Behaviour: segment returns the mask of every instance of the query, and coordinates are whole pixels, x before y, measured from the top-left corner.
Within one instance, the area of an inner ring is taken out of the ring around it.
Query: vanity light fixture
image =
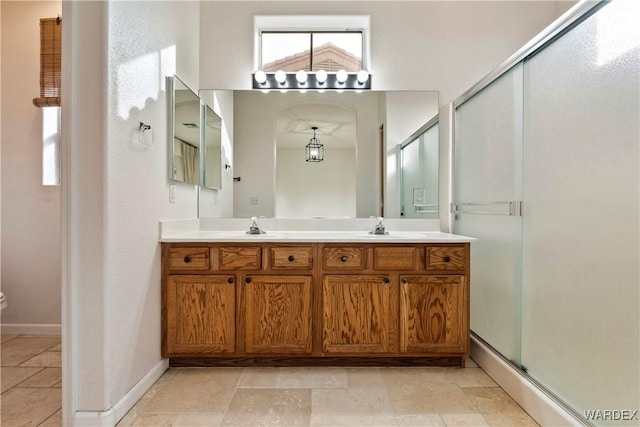
[[[284,84],[286,82],[287,78],[287,76],[285,72],[281,70],[278,70],[274,75],[275,80],[280,84]]]
[[[267,76],[265,72],[261,70],[259,70],[255,73],[254,74],[254,78],[256,82],[260,84],[264,84],[267,80]]]
[[[311,129],[313,130],[313,137],[309,141],[305,148],[306,158],[306,162],[320,162],[324,160],[324,150],[323,146],[317,138],[316,135],[317,127],[313,126]]]
[[[304,84],[307,80],[307,75],[306,71],[302,70],[299,70],[296,74],[296,79],[299,84]]]
[[[339,70],[336,74],[336,78],[338,82],[338,83],[342,84],[345,83],[348,77],[348,73],[344,70]]]
[[[363,84],[369,79],[369,72],[365,70],[360,70],[356,75],[358,83]]]
[[[262,70],[258,70],[253,75],[252,88],[265,91],[272,90],[364,90],[371,89],[371,74],[366,70],[361,70],[357,72],[349,72],[342,70],[335,72],[328,72],[324,70],[320,70],[313,72],[309,72],[302,70],[295,72],[287,72],[280,70],[273,72],[266,72]]]
[[[324,70],[318,70],[315,75],[317,83],[322,84],[323,84],[326,82],[328,75],[326,71]]]

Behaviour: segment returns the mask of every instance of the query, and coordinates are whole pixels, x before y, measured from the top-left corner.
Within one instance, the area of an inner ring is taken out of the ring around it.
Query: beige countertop
[[[264,234],[254,235],[248,234],[244,231],[207,231],[197,230],[164,235],[159,241],[164,242],[274,242],[278,243],[317,242],[331,242],[386,243],[459,243],[470,242],[476,239],[463,236],[439,232],[419,231],[414,232],[408,231],[389,231],[389,234],[381,235],[370,234],[366,231],[268,231]]]
[[[327,220],[261,219],[257,221],[264,234],[246,234],[251,221],[247,219],[233,219],[164,221],[160,223],[160,242],[264,242],[289,243],[312,242],[403,243],[459,243],[472,242],[474,238],[441,232],[435,228],[438,222],[384,219],[387,234],[379,235],[369,233],[375,223],[372,219],[331,219]]]

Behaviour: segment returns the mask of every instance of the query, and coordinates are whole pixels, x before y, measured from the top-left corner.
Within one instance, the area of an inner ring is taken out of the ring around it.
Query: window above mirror
[[[354,31],[330,32],[309,31],[301,32],[263,31],[261,35],[260,62],[260,69],[266,72],[275,72],[279,70],[287,72],[296,72],[300,70],[317,72],[321,70],[328,72],[335,72],[342,70],[349,72],[357,72],[363,69],[363,38],[362,31]]]
[[[285,90],[289,89],[306,90],[339,90],[352,89],[359,90],[371,88],[368,35],[369,27],[369,16],[310,16],[255,16],[255,52],[253,82],[253,89],[270,90]]]

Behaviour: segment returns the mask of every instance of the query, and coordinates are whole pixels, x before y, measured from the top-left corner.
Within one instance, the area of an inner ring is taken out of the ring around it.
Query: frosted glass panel
[[[61,116],[61,107],[44,107],[40,109],[42,113],[43,150],[42,159],[42,185],[47,186],[55,186],[60,185],[60,138]]]
[[[474,211],[506,210],[506,205],[485,205],[496,202],[521,200],[522,182],[521,164],[522,130],[522,65],[520,64],[456,109],[455,168],[455,203],[478,203],[466,209]],[[521,260],[522,218],[517,216],[458,214],[454,224],[456,233],[479,238],[472,245],[471,268],[471,329],[505,356],[517,364],[520,360],[521,278]]]
[[[524,85],[524,154],[523,301],[522,362],[530,374],[581,413],[587,410],[637,410],[639,402],[639,282],[639,201],[640,79],[639,42],[640,2],[615,1],[608,4],[568,33],[526,62]],[[629,422],[594,420],[595,424],[637,425],[637,418]]]
[[[407,145],[402,148],[401,160],[402,164],[401,169],[402,203],[401,215],[405,218],[438,219],[438,213],[438,124],[436,123]]]

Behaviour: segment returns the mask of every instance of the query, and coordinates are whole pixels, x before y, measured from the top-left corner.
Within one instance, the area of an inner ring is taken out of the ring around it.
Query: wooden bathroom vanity
[[[469,242],[386,241],[382,239],[370,241],[321,241],[317,238],[307,241],[259,237],[259,242],[248,239],[206,241],[162,242],[162,356],[170,358],[171,366],[332,365],[421,365],[464,366],[469,349]]]

